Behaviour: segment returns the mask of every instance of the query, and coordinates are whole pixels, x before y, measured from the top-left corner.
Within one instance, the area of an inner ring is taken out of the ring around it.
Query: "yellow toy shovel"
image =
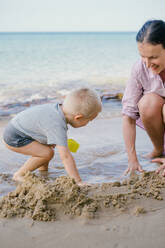
[[[67,140],[68,146],[70,151],[76,153],[80,145],[79,146],[79,142],[78,144],[75,140],[71,139],[69,139]]]

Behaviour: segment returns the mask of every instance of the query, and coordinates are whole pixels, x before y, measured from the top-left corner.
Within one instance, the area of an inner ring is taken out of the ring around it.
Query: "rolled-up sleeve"
[[[143,88],[139,78],[140,72],[137,64],[135,64],[132,69],[130,78],[127,84],[122,101],[123,108],[122,109],[122,114],[130,117],[135,120],[137,120],[139,117],[138,103],[143,94]]]

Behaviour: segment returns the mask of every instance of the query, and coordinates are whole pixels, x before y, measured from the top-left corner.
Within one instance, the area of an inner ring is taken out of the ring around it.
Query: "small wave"
[[[0,105],[0,116],[8,116],[13,115],[29,107],[41,104],[53,102],[57,101],[57,99],[55,98],[42,98],[38,99],[34,99],[30,101],[19,102],[9,103],[4,105]]]
[[[4,103],[1,102],[0,105],[0,116],[2,117],[7,116],[11,116],[16,114],[19,112],[24,110],[29,107],[41,104],[55,102],[62,102],[63,98],[67,95],[69,94],[69,92],[74,88],[69,88],[71,87],[65,89],[61,89],[63,88],[57,90],[56,93],[53,93],[54,97],[39,97],[42,96],[38,93],[31,95],[31,97],[28,96],[28,100],[24,97],[22,97],[26,99],[23,101],[20,100],[16,101],[11,101],[7,99],[8,101]],[[112,89],[110,93],[109,90],[108,90],[101,88],[95,88],[96,92],[97,91],[101,98],[103,105],[105,105],[108,107],[109,102],[111,106],[115,110],[117,106],[118,108],[118,101],[119,103],[121,99],[123,94],[120,92],[115,91],[117,90]]]

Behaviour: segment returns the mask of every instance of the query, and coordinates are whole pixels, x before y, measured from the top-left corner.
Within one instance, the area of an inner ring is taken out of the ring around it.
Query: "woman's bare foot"
[[[12,179],[17,182],[20,182],[21,183],[25,181],[24,177],[19,175],[18,173],[15,173]]]
[[[162,156],[163,155],[163,151],[161,151],[153,150],[151,153],[144,155],[144,157],[150,159]]]

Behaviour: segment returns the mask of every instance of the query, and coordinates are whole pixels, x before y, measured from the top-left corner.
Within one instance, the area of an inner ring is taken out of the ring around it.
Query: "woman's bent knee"
[[[145,115],[145,116],[153,118],[155,115],[160,114],[161,114],[161,110],[165,102],[165,100],[160,96],[154,93],[150,93],[145,95],[140,99],[140,100],[138,104],[139,112],[141,116]]]
[[[165,124],[165,105],[164,103],[162,110],[163,121]]]

